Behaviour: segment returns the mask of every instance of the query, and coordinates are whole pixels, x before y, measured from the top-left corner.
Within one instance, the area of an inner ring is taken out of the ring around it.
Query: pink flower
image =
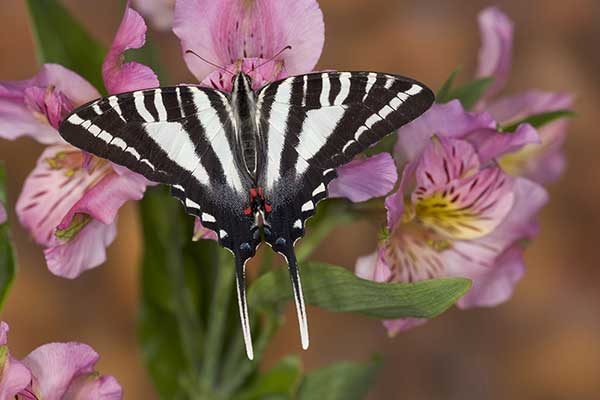
[[[513,23],[503,12],[491,6],[479,13],[479,23],[482,39],[482,46],[479,53],[478,77],[493,76],[494,81],[475,109],[488,111],[500,125],[507,125],[536,114],[567,109],[572,106],[574,96],[564,93],[555,93],[531,90],[507,97],[494,98],[502,90],[508,80],[511,67],[513,42]],[[566,119],[560,119],[538,128],[540,143],[524,146],[521,151],[512,153],[498,160],[506,171],[514,176],[524,176],[541,183],[550,182],[558,179],[564,170],[566,163],[562,148],[568,124]]]
[[[488,113],[467,113],[457,100],[443,105],[436,104],[420,118],[400,129],[395,156],[405,164],[399,190],[385,199],[388,212],[387,237],[379,243],[375,255],[359,258],[355,271],[359,276],[378,281],[409,282],[447,276],[468,277],[474,281],[472,290],[458,302],[458,307],[491,306],[507,300],[524,270],[522,241],[532,238],[536,232],[535,216],[548,199],[545,190],[537,184],[524,178],[514,178],[506,174],[493,160],[505,153],[515,151],[539,139],[530,125],[521,125],[516,133],[508,136],[494,130],[495,122]],[[390,335],[425,322],[417,318],[384,322]]]
[[[76,343],[51,343],[40,346],[20,362],[11,357],[6,346],[8,326],[5,322],[0,322],[0,399],[11,399],[16,396],[23,399],[58,400],[64,399],[83,400],[118,400],[122,398],[122,388],[113,376],[103,376],[94,371],[94,367],[100,356],[90,347],[84,344]]]
[[[308,72],[312,70],[320,56],[324,41],[324,26],[322,13],[316,1],[312,0],[299,0],[291,2],[275,0],[258,0],[254,1],[226,0],[217,2],[208,0],[180,0],[176,3],[173,30],[181,41],[183,54],[188,67],[198,80],[203,81],[215,68],[191,54],[186,54],[186,50],[191,50],[208,60],[232,71],[236,69],[234,63],[248,58],[260,63],[272,58],[287,46],[292,48],[283,52],[276,57],[274,64],[287,75],[294,75]],[[248,73],[252,62],[242,66],[241,70]]]
[[[31,380],[31,373],[23,364],[11,356],[10,352],[7,346],[7,335],[10,327],[3,321],[0,324],[0,399],[11,399],[27,388]]]
[[[119,208],[128,200],[136,200],[142,197],[148,182],[141,176],[116,167],[104,160],[89,156],[65,143],[56,130],[61,118],[74,108],[100,96],[96,89],[77,74],[59,65],[46,64],[36,76],[30,80],[13,82],[0,82],[0,135],[10,140],[26,135],[48,145],[27,180],[17,202],[16,210],[20,221],[30,232],[36,241],[45,248],[44,252],[49,269],[55,274],[69,278],[75,278],[84,271],[104,263],[106,256],[106,248],[114,239],[116,232],[116,218]],[[134,11],[128,8],[103,65],[103,76],[106,87],[113,93],[158,86],[156,75],[147,67],[133,62],[123,63],[122,53],[129,48],[138,48],[143,45],[146,28],[142,18]]]

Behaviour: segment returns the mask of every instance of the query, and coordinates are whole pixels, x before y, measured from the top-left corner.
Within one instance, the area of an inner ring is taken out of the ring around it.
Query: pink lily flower
[[[252,76],[253,88],[257,89],[272,81],[292,75],[312,72],[321,54],[324,42],[324,28],[322,12],[315,0],[282,1],[278,0],[259,0],[252,2],[237,0],[216,1],[202,0],[178,0],[175,5],[173,30],[180,40],[184,59],[190,71],[202,85],[225,91],[231,91],[231,78],[224,70],[235,73],[240,71]],[[329,197],[345,197],[355,202],[385,195],[393,189],[397,179],[397,169],[390,154],[355,160],[337,170],[338,178],[329,184]],[[196,220],[194,239],[213,239],[217,236],[204,228],[200,222]],[[224,69],[219,69],[187,51],[189,50]]]
[[[81,343],[51,343],[43,345],[34,350],[24,359],[20,362],[11,357],[6,345],[9,326],[4,322],[0,322],[0,399],[49,400],[122,400],[122,388],[114,377],[101,375],[94,371],[94,367],[100,356],[89,346]]]
[[[573,96],[566,93],[555,93],[536,90],[530,90],[514,95],[497,98],[508,80],[511,69],[514,27],[512,21],[503,13],[494,6],[480,12],[478,19],[483,44],[480,49],[477,77],[493,76],[494,81],[475,108],[480,111],[488,111],[500,125],[508,125],[535,114],[568,109],[573,105]],[[562,148],[569,122],[565,119],[560,119],[538,128],[540,143],[524,146],[522,150],[500,158],[499,162],[506,172],[514,176],[524,176],[541,183],[556,181],[565,169],[566,163]]]
[[[514,178],[505,173],[493,160],[508,152],[518,151],[524,146],[539,141],[534,128],[524,124],[511,136],[495,131],[495,122],[488,113],[467,113],[457,100],[445,104],[436,104],[420,118],[401,128],[396,150],[398,159],[406,163],[398,191],[387,197],[385,202],[388,213],[387,237],[380,242],[374,254],[359,258],[356,265],[356,274],[366,279],[389,282],[410,282],[441,277],[467,277],[473,280],[473,288],[457,303],[460,308],[496,305],[507,300],[524,271],[522,242],[533,238],[537,231],[535,216],[547,200],[546,191],[539,185],[524,178]],[[426,322],[419,319],[403,319],[384,322],[390,335]]]
[[[64,142],[56,130],[61,118],[74,108],[100,96],[96,89],[77,74],[59,65],[46,64],[33,79],[14,82],[0,82],[0,137],[12,140],[24,136],[29,136],[49,146],[45,149],[25,183],[17,202],[16,209],[19,220],[29,231],[37,243],[43,246],[48,267],[54,274],[73,279],[84,271],[99,265],[106,260],[106,248],[113,240],[116,234],[116,219],[119,208],[128,200],[137,200],[142,197],[148,183],[143,177],[112,165],[106,161],[87,155]],[[158,86],[158,80],[150,68],[136,63],[122,63],[123,52],[130,48],[139,48],[144,44],[146,27],[140,15],[127,7],[124,17],[103,65],[103,77],[106,88],[112,93]]]

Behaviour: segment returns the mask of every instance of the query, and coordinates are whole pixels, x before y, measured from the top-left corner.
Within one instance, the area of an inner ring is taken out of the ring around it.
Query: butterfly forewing
[[[326,185],[336,176],[335,169],[344,164],[388,134],[419,116],[431,106],[434,98],[433,93],[422,84],[411,79],[394,75],[369,72],[325,72],[292,77],[272,83],[259,91],[257,105],[259,116],[260,136],[266,142],[267,156],[263,170],[259,172],[259,184],[264,185],[267,196],[272,198],[273,209],[266,219],[273,234],[273,241],[282,238],[293,242],[302,235],[305,220],[314,214],[317,202],[327,196]]]
[[[64,120],[60,128],[61,135],[70,143],[90,153],[126,167],[143,175],[150,180],[171,185],[175,196],[181,200],[189,212],[199,217],[205,226],[216,231],[226,247],[232,248],[235,242],[243,241],[252,242],[250,233],[254,220],[243,213],[247,200],[247,192],[253,183],[238,165],[235,125],[230,117],[231,111],[227,95],[215,90],[191,86],[179,86],[137,91],[106,97],[80,107]]]

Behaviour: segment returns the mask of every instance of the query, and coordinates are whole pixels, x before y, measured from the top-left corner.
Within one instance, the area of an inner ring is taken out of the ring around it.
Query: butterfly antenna
[[[191,51],[190,49],[185,51],[186,54],[192,54],[208,64],[226,72],[232,75],[232,76],[235,75],[234,73],[219,65],[204,58],[196,53],[192,50]]]
[[[309,338],[307,318],[299,271],[293,245],[288,248],[286,256],[288,263],[288,269],[293,289],[298,321],[299,325],[302,348],[305,350],[309,348]]]
[[[246,295],[245,272],[245,263],[237,253],[235,256],[236,280],[237,292],[240,316],[246,350],[248,358],[252,361],[254,356],[253,351],[251,332],[249,321]]]
[[[292,49],[292,45],[288,45],[286,46],[269,59],[260,64],[259,65],[254,67],[253,70],[255,70],[268,63],[272,61],[286,50],[290,50]]]

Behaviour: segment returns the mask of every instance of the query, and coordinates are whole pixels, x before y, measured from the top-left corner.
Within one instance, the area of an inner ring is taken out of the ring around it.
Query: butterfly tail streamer
[[[289,247],[286,256],[288,263],[288,269],[292,285],[296,308],[300,332],[301,343],[304,350],[308,349],[309,345],[309,338],[307,317],[299,270],[293,246]]]
[[[243,333],[247,356],[252,361],[254,357],[250,324],[248,314],[248,309],[246,295],[245,268],[245,262],[237,254],[235,258],[236,278],[236,282],[238,301],[240,317]]]

